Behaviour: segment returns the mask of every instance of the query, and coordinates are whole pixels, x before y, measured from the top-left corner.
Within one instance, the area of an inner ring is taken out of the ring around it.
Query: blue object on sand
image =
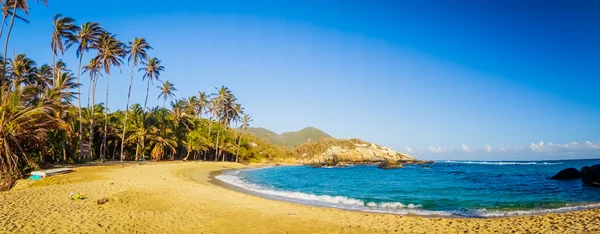
[[[33,175],[29,177],[29,179],[39,181],[37,180],[41,180],[43,178],[39,175]]]

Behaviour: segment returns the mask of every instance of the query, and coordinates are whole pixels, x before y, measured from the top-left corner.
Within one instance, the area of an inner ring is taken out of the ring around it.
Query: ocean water
[[[565,181],[550,180],[549,178],[559,171],[569,167],[579,168],[600,163],[599,159],[593,160],[542,161],[518,162],[476,161],[441,161],[431,165],[405,165],[404,169],[390,170],[382,170],[374,166],[357,165],[344,168],[315,168],[303,166],[281,166],[247,170],[227,171],[216,178],[251,192],[268,198],[313,205],[371,212],[426,215],[480,217],[498,217],[569,211],[600,207],[600,188],[584,186],[579,180]]]

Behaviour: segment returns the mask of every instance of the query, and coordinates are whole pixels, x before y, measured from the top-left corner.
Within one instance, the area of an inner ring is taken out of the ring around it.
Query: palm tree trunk
[[[236,139],[237,141],[237,121],[236,123],[236,127],[234,131],[235,131],[234,139],[234,143]],[[239,142],[238,144],[238,149],[236,150],[235,161],[237,164],[237,153],[239,150]]]
[[[127,124],[128,120],[128,116],[130,99],[132,84],[133,79],[134,75],[135,63],[133,63],[132,66],[132,70],[129,87],[127,100],[125,112],[125,117],[123,127],[123,131],[121,145],[121,149],[120,153],[121,157],[121,162],[123,161],[124,141],[125,141],[126,129]]]
[[[0,27],[0,39],[3,33],[4,25],[5,25],[6,17],[3,16],[2,25]]]
[[[104,148],[104,152],[102,155],[102,157],[101,162],[103,163],[106,156],[107,148],[106,150],[107,139],[108,121],[108,106],[109,84],[109,74],[107,74],[106,81],[106,94],[105,113],[105,125],[103,143],[105,145]]]
[[[3,91],[2,89],[4,88],[3,83],[6,78],[6,71],[7,52],[9,41],[10,36],[14,22],[15,14],[16,16],[17,1],[14,1],[13,12],[11,19],[11,21],[8,29],[6,38],[5,43],[3,55],[5,57],[3,61],[3,70],[2,78],[4,79],[0,79],[0,97],[1,99]]]
[[[211,133],[213,122],[212,120],[208,119],[206,120],[210,121],[208,134],[207,139],[207,141],[210,141]],[[205,155],[204,159],[205,161],[207,160],[206,157],[206,153],[205,151]]]
[[[52,55],[52,84],[55,85],[57,77],[57,70],[56,72],[57,68],[55,61],[55,53],[53,48]]]
[[[166,106],[166,99],[167,101],[166,97],[163,102],[163,110]]]
[[[65,162],[67,161],[66,146],[66,141],[67,143],[66,139],[64,142],[63,140],[63,145],[62,149],[63,147],[62,152],[63,150],[62,154],[63,152],[63,162],[67,163]]]
[[[240,135],[240,137],[238,141],[238,146],[236,152],[236,164],[238,161],[238,156],[241,144],[242,135]]]
[[[78,85],[78,101],[79,121],[79,146],[77,150],[78,154],[80,154],[81,146],[83,139],[83,121],[81,105],[81,93],[80,86],[82,85]],[[81,68],[83,53],[80,56],[78,70],[78,76],[77,74],[78,79],[78,83],[81,84],[81,78],[80,80],[81,72]]]
[[[185,158],[184,157],[183,161],[186,161],[188,158],[190,154],[190,150],[187,150],[187,154]]]
[[[216,161],[218,161],[219,153],[219,138],[220,130],[219,126],[216,127],[218,127],[217,131],[216,144],[215,160]]]
[[[225,110],[226,112],[225,121],[227,121],[225,124],[225,129],[227,132],[228,128],[228,123],[229,119],[228,118],[228,114],[227,110]],[[225,155],[221,155],[223,156],[222,158],[222,162],[226,161],[225,160]]]
[[[150,79],[148,79],[147,85],[147,89],[145,101],[144,106],[144,111],[146,111],[147,105],[147,103],[149,92]]]
[[[91,112],[90,120],[91,118],[90,131],[90,155],[89,157],[91,161],[93,158],[94,147],[93,146],[94,134],[95,122],[94,124],[95,110],[95,95],[96,87],[98,79],[98,74],[96,78],[93,78],[92,97],[92,105],[90,110]]]

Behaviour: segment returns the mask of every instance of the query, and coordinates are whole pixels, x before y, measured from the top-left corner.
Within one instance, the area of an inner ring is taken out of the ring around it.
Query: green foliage
[[[312,156],[320,154],[324,152],[328,149],[333,146],[338,146],[344,148],[352,149],[356,148],[356,144],[368,144],[368,143],[359,139],[352,139],[348,140],[344,139],[324,138],[316,142],[311,142],[305,143],[292,149],[288,151],[288,156],[296,158],[306,156]]]
[[[324,138],[333,138],[325,132],[313,127],[308,127],[301,130],[294,132],[285,132],[279,135],[267,129],[263,128],[248,128],[247,132],[257,137],[264,139],[271,144],[278,145],[286,147],[291,148],[301,145],[308,142],[313,142],[318,141]]]

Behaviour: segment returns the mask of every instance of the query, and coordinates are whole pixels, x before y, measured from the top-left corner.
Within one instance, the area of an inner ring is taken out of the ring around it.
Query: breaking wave
[[[442,162],[444,162],[444,163],[465,164],[472,164],[491,165],[557,165],[564,164],[561,162],[525,162],[505,161],[455,161],[447,160]]]

